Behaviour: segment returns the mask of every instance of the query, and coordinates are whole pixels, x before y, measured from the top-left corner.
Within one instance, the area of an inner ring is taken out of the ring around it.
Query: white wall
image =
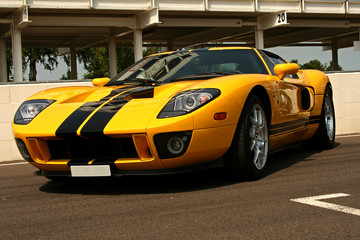
[[[0,85],[0,161],[6,161],[21,160],[22,158],[18,151],[12,135],[11,123],[16,110],[21,103],[27,98],[33,94],[42,90],[62,86],[91,85],[90,82],[63,82],[59,83],[48,83],[26,84],[22,84]],[[333,86],[334,94],[334,99],[336,119],[336,131],[338,135],[347,134],[360,133],[360,73],[338,73],[334,74],[328,74],[329,77]]]
[[[336,120],[336,132],[338,135],[343,134],[347,134],[360,133],[360,73],[338,73],[334,74],[328,74],[332,84],[334,93],[334,100]]]
[[[91,82],[62,82],[60,83],[49,83],[27,84],[18,84],[0,85],[0,162],[3,161],[21,160],[23,159],[18,151],[13,137],[11,124],[15,113],[20,104],[26,99],[33,94],[46,89],[51,88],[63,86],[91,85]]]

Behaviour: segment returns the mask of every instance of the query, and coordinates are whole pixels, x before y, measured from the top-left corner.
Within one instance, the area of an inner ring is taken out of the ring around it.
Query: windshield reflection
[[[174,81],[178,81],[206,79],[232,74],[256,73],[265,74],[267,73],[257,54],[251,49],[239,49],[235,50],[200,50],[176,52],[149,56],[139,61],[122,72],[110,81],[107,85],[128,84],[132,82],[163,83]]]

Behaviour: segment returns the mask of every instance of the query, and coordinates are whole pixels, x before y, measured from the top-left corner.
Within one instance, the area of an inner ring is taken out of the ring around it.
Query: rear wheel
[[[263,176],[265,167],[267,162],[268,152],[268,142],[269,142],[267,118],[264,110],[264,106],[260,98],[256,96],[250,96],[243,109],[235,134],[232,145],[225,157],[225,166],[230,175],[235,178],[258,179]]]
[[[333,147],[335,140],[335,114],[333,102],[332,98],[332,94],[331,87],[327,86],[325,91],[324,98],[319,126],[318,130],[307,145],[310,145],[326,149]]]

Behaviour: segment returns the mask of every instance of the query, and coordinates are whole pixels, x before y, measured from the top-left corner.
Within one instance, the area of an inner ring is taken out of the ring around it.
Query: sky
[[[277,47],[265,49],[279,55],[288,61],[295,59],[299,60],[299,64],[303,64],[312,60],[317,59],[324,63],[329,63],[331,60],[331,50],[326,51],[322,51],[322,47]],[[339,49],[338,53],[339,59],[339,65],[342,66],[344,71],[360,71],[360,51],[354,51],[354,47],[349,47],[351,48]],[[51,72],[47,70],[43,70],[43,66],[39,64],[37,66],[37,81],[50,81],[59,80],[63,74],[65,74],[67,70],[66,64],[59,57],[59,65],[55,70]],[[84,69],[82,64],[78,63],[78,79],[83,79],[83,75],[87,72]],[[25,79],[28,79],[28,71],[26,71],[24,75]]]

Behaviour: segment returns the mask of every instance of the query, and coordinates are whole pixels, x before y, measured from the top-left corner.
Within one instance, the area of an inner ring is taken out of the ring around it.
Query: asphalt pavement
[[[360,136],[337,138],[334,149],[324,151],[306,150],[296,146],[270,155],[266,177],[260,180],[249,182],[236,182],[228,179],[222,171],[217,169],[184,174],[156,176],[128,176],[114,179],[104,178],[62,182],[54,182],[36,174],[36,169],[28,164],[0,164],[0,239],[229,239],[360,239]]]

